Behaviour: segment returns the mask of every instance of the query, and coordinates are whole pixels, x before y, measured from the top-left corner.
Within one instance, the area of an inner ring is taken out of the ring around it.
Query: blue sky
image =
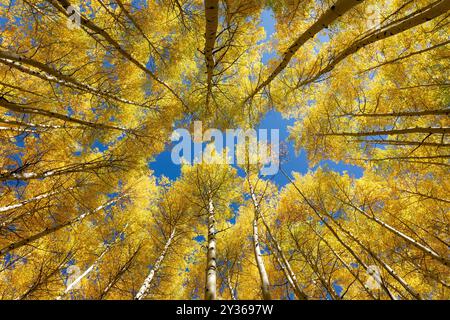
[[[280,113],[276,111],[270,111],[265,116],[259,125],[256,129],[278,129],[280,136],[280,142],[284,141],[288,151],[288,156],[283,165],[284,170],[289,173],[293,171],[304,174],[311,170],[317,170],[318,167],[326,167],[341,174],[347,172],[354,177],[359,178],[363,175],[363,168],[346,164],[341,162],[337,163],[326,159],[321,161],[317,167],[310,167],[307,158],[306,150],[302,149],[297,153],[295,151],[293,141],[289,141],[289,126],[293,126],[295,119],[284,119]],[[173,180],[179,177],[181,172],[180,166],[173,164],[171,157],[171,151],[169,146],[165,151],[156,156],[155,160],[149,163],[149,167],[154,171],[155,175],[159,177],[164,175]],[[261,17],[262,19],[261,24],[264,28],[267,34],[265,41],[269,41],[271,36],[275,31],[275,20],[270,10],[263,10]],[[287,184],[287,180],[281,173],[273,177],[273,180],[280,188]],[[272,58],[276,57],[276,53],[272,52],[266,52],[263,56],[263,62],[266,63]],[[328,41],[328,36],[322,35],[318,38],[322,41]]]

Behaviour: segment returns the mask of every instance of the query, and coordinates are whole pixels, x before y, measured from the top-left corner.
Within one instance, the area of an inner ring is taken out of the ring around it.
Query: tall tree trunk
[[[218,18],[219,0],[205,0],[205,44],[204,52],[206,65],[207,69],[207,82],[206,105],[207,112],[209,108],[210,98],[212,91],[212,84],[214,68],[215,66],[214,53],[213,53],[216,40],[217,31],[218,27]]]
[[[401,277],[384,261],[379,258],[373,251],[362,243],[362,241],[355,236],[349,231],[344,228],[329,214],[326,211],[322,210],[329,220],[334,224],[345,234],[356,243],[365,251],[387,271],[393,278],[397,280],[406,291],[417,300],[421,300],[421,296]],[[337,236],[337,234],[330,225],[327,221],[319,212],[319,211],[306,197],[287,174],[282,170],[283,174],[287,177],[297,191],[316,215],[327,227],[333,234],[333,235]]]
[[[233,286],[232,288],[231,277],[229,271],[227,271],[227,284],[231,299],[233,300],[237,300],[235,293]]]
[[[0,63],[7,65],[20,71],[39,78],[45,81],[59,84],[70,88],[88,93],[101,97],[123,103],[133,105],[144,107],[142,104],[122,98],[107,91],[96,88],[86,83],[81,82],[50,67],[46,64],[6,50],[0,50]],[[38,69],[38,70],[30,69],[28,66]]]
[[[120,279],[123,275],[123,274],[129,270],[133,263],[137,255],[141,249],[142,248],[141,243],[123,265],[122,265],[114,276],[109,282],[103,290],[99,296],[98,300],[102,300],[105,299],[109,292]]]
[[[443,109],[428,110],[420,111],[406,111],[400,112],[378,113],[345,113],[341,115],[338,116],[341,117],[346,117],[350,116],[353,117],[376,117],[374,118],[383,117],[415,117],[427,115],[450,115],[450,110],[449,108],[445,108]],[[450,41],[447,42],[450,43]]]
[[[163,261],[165,258],[168,250],[174,238],[176,229],[174,228],[169,237],[167,241],[161,254],[156,261],[153,267],[150,271],[143,283],[140,289],[136,295],[134,299],[136,300],[140,300],[144,298],[148,293],[150,286],[155,275],[159,270]]]
[[[283,272],[289,284],[294,291],[294,293],[299,300],[301,299],[297,296],[295,285],[292,278],[288,272],[287,273],[286,267],[279,256],[279,255],[276,254],[275,257],[276,260],[278,265]]]
[[[72,219],[62,223],[52,226],[53,227],[48,227],[44,230],[38,233],[18,241],[7,246],[1,249],[0,250],[0,256],[1,256],[11,251],[19,248],[48,235],[66,227],[74,224],[81,221],[87,217],[98,212],[107,207],[114,204],[121,199],[128,195],[124,194],[113,199],[100,206],[93,210],[84,213]]]
[[[378,218],[374,215],[368,213],[352,203],[343,201],[346,204],[350,206],[363,215],[369,219],[375,222],[379,225],[383,227],[391,232],[414,246],[429,256],[447,266],[450,266],[450,260],[440,255],[432,249],[420,243],[382,220]]]
[[[401,276],[397,274],[395,270],[388,264],[384,261],[379,258],[378,255],[373,252],[370,248],[363,244],[363,242],[349,231],[343,228],[340,223],[337,223],[337,221],[333,220],[331,216],[327,215],[341,231],[352,239],[356,243],[365,251],[376,261],[395,279],[400,283],[403,288],[417,300],[421,300],[420,294],[413,289]]]
[[[254,208],[253,231],[253,239],[254,253],[256,262],[260,277],[261,283],[261,288],[264,301],[265,300],[271,300],[270,288],[270,284],[267,272],[266,271],[263,258],[262,258],[259,239],[258,228],[258,221],[260,214],[260,207],[253,189],[253,187],[248,179],[247,179],[250,189],[251,196]]]
[[[327,220],[323,219],[317,211],[317,210],[309,201],[306,197],[296,185],[292,179],[288,176],[284,170],[280,168],[280,169],[283,174],[289,181],[293,185],[296,190],[302,197],[306,201],[308,205],[318,217],[331,233],[338,242],[354,257],[358,264],[366,270],[368,269],[368,267],[350,246],[344,241],[339,236],[333,228],[328,224]],[[381,286],[383,290],[391,300],[395,300],[392,294],[382,280]]]
[[[121,238],[117,237],[112,243],[108,244],[101,254],[96,259],[82,274],[69,285],[63,293],[56,298],[56,300],[60,300],[69,292],[84,278],[97,266],[98,266],[102,259],[110,250],[113,246],[119,242]],[[122,230],[123,233],[128,226],[128,224],[126,224]]]
[[[261,288],[264,301],[265,300],[271,300],[270,289],[270,284],[269,280],[261,253],[260,249],[260,245],[258,231],[258,220],[255,215],[253,222],[253,236],[254,250],[255,258],[259,273],[261,281]]]
[[[373,43],[390,37],[410,29],[427,22],[446,13],[450,8],[450,2],[447,0],[438,0],[431,4],[419,9],[413,13],[409,14],[405,17],[397,19],[396,21],[392,22],[385,26],[370,33],[361,39],[356,41],[342,52],[335,56],[333,60],[328,63],[324,68],[319,71],[313,76],[306,79],[296,85],[297,89],[314,82],[320,78],[323,75],[331,71],[342,61],[349,56],[357,52],[361,49]]]
[[[64,292],[57,297],[56,300],[62,300],[67,293],[68,293],[84,278],[99,264],[103,257],[109,250],[112,246],[107,246],[101,254],[85,271],[68,286],[67,287]]]
[[[30,203],[44,199],[50,198],[51,196],[64,193],[75,189],[75,187],[70,187],[65,190],[61,191],[54,191],[41,194],[36,196],[8,206],[0,207],[0,213],[20,208]],[[0,230],[6,227],[11,224],[15,221],[24,217],[32,215],[39,210],[32,209],[34,210],[28,210],[21,214],[16,216],[11,216],[7,217],[0,222]]]
[[[306,31],[302,33],[288,49],[283,53],[283,57],[276,67],[268,77],[254,89],[250,95],[244,100],[244,104],[251,100],[259,92],[273,81],[288,65],[295,54],[308,40],[312,39],[322,30],[326,28],[342,15],[357,5],[363,2],[363,0],[338,0],[311,25]]]
[[[299,300],[307,300],[308,298],[299,285],[295,274],[288,260],[282,250],[281,247],[276,239],[273,235],[270,228],[266,222],[264,216],[262,215],[260,216],[272,242],[280,258],[280,263],[279,261],[280,266],[285,274],[286,277],[291,285],[291,286],[294,291],[294,293]]]
[[[215,218],[214,205],[211,198],[208,203],[208,237],[207,260],[206,276],[205,291],[205,300],[216,300],[216,269],[217,271],[216,262],[216,233],[215,226],[216,222]]]
[[[335,251],[327,240],[311,226],[308,224],[309,225],[311,230],[324,242],[333,254],[341,263],[352,275],[358,283],[362,286],[369,296],[373,299],[378,299],[373,293],[365,284],[360,278],[358,274],[351,267],[348,263],[344,261],[342,257]]]

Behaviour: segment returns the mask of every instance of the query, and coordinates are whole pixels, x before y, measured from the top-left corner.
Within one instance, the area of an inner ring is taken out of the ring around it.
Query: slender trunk
[[[341,117],[349,117],[347,116],[356,117],[377,117],[375,118],[382,117],[412,117],[430,115],[450,115],[450,111],[449,107],[444,109],[427,110],[421,111],[407,111],[401,112],[379,113],[346,113],[338,116]]]
[[[165,258],[168,250],[174,238],[176,229],[174,228],[169,237],[167,241],[161,254],[156,261],[153,267],[150,271],[139,290],[134,299],[137,300],[141,300],[147,295],[154,277],[155,275],[159,270],[161,266],[161,265]]]
[[[205,44],[204,52],[206,64],[207,72],[207,82],[206,105],[206,110],[208,110],[212,88],[213,73],[215,65],[214,54],[213,52],[215,44],[218,26],[218,18],[219,0],[205,0]]]
[[[125,131],[128,129],[120,127],[112,126],[100,123],[96,123],[83,120],[71,117],[64,114],[59,113],[34,107],[27,105],[14,103],[9,101],[4,98],[0,98],[0,106],[14,112],[28,114],[38,115],[46,117],[53,118],[64,121],[65,122],[74,123],[95,129],[116,130],[121,131]],[[33,127],[33,124],[27,124],[28,126]],[[67,128],[67,126],[65,125],[60,128]]]
[[[216,233],[215,226],[216,222],[215,218],[214,205],[211,198],[208,203],[208,237],[207,260],[206,278],[205,291],[205,300],[216,300],[216,269],[217,271],[216,262]]]
[[[343,228],[340,224],[333,220],[333,222],[337,225],[340,230],[348,236],[355,242],[365,251],[376,261],[395,279],[400,283],[403,288],[417,300],[421,300],[421,296],[401,277],[398,275],[392,267],[382,260],[369,248],[363,244],[361,240],[360,240],[349,231]],[[328,214],[327,216],[331,218]]]
[[[98,36],[102,37],[112,46],[124,57],[145,73],[150,76],[153,80],[163,86],[182,104],[185,109],[188,109],[188,107],[179,95],[165,82],[157,77],[157,75],[147,68],[144,64],[140,62],[131,54],[127,51],[115,40],[106,31],[95,24],[90,20],[81,15],[80,22],[84,30],[89,36],[93,37],[95,41],[99,42]],[[48,0],[54,7],[64,15],[68,17],[70,15],[67,9],[73,5],[67,0]]]
[[[99,296],[99,300],[103,300],[107,296],[109,292],[113,287],[120,279],[125,272],[130,268],[133,262],[141,248],[141,246],[138,246],[137,248],[126,262],[122,265],[118,271],[103,290]]]
[[[113,199],[91,211],[82,214],[72,219],[62,223],[55,225],[51,227],[48,227],[44,230],[38,233],[11,244],[4,248],[0,249],[0,256],[1,256],[11,251],[19,248],[48,235],[66,227],[74,224],[81,221],[88,216],[94,214],[111,205],[115,203],[126,196],[126,194]]]
[[[293,280],[291,276],[286,269],[286,267],[284,263],[282,262],[280,257],[276,253],[275,258],[276,260],[278,265],[283,272],[289,284],[294,291],[294,293],[299,300],[301,300],[297,294],[296,289],[296,287]],[[307,299],[302,299],[305,300]]]
[[[0,123],[4,123],[11,126],[12,127],[2,127],[0,128],[5,128],[4,130],[10,129],[13,130],[27,130],[39,132],[51,132],[52,130],[73,129],[78,129],[83,130],[86,128],[82,126],[56,125],[51,125],[34,123],[30,123],[2,118],[0,118]]]
[[[249,101],[260,91],[274,80],[287,66],[297,51],[309,40],[315,37],[315,35],[325,28],[326,28],[342,15],[357,5],[363,2],[363,0],[337,0],[326,12],[320,16],[316,22],[307,29],[304,33],[299,36],[283,55],[283,59],[279,63],[272,73],[268,77],[268,78],[258,85],[252,93],[245,99],[244,104]]]
[[[317,277],[322,285],[326,290],[328,294],[332,297],[333,300],[338,300],[341,298],[340,297],[334,289],[324,277],[317,266],[303,250],[300,245],[299,246],[298,240],[291,231],[289,229],[291,237],[294,241],[296,245],[298,251],[304,259],[305,262],[309,265],[313,272]]]
[[[41,194],[29,199],[24,200],[18,203],[14,204],[8,206],[0,207],[0,213],[19,208],[29,203],[43,199],[50,197],[56,194],[60,193],[60,191],[51,191],[53,192],[49,192]],[[4,222],[3,221],[0,225],[0,226],[4,226]],[[70,190],[74,188],[72,188],[67,189]]]
[[[229,273],[229,271],[227,271],[227,284],[231,299],[233,300],[237,300],[234,289],[233,289],[231,281],[231,277]]]
[[[433,250],[417,241],[405,234],[373,215],[371,215],[358,207],[348,202],[343,202],[350,206],[363,215],[372,221],[376,222],[376,223],[414,246],[429,256],[447,266],[450,266],[450,261],[444,257],[441,256]]]
[[[382,130],[366,132],[343,132],[329,133],[317,134],[320,136],[353,136],[357,137],[366,136],[393,135],[406,134],[415,133],[442,134],[446,134],[450,132],[450,127],[437,127],[421,128],[417,127],[415,128],[398,129],[386,130]]]
[[[307,300],[308,298],[299,285],[297,279],[296,275],[291,266],[289,262],[281,248],[281,247],[276,239],[273,235],[270,228],[266,222],[264,216],[262,215],[260,216],[272,242],[281,260],[279,263],[286,277],[291,285],[292,289],[293,289],[295,294],[299,300]],[[279,261],[278,257],[277,258]]]
[[[352,275],[364,289],[371,298],[376,299],[377,299],[370,289],[369,289],[354,270],[350,267],[348,263],[344,261],[342,257],[335,251],[326,239],[317,232],[314,228],[310,226],[311,230],[324,242],[333,254],[341,263]]]
[[[39,273],[37,277],[35,282],[29,286],[25,293],[22,294],[17,298],[14,300],[21,300],[28,299],[31,294],[35,292],[39,288],[44,285],[48,285],[50,282],[52,277],[57,277],[60,273],[63,266],[70,258],[72,254],[72,253],[68,252],[65,256],[58,264],[57,266],[50,271],[46,273],[42,268],[39,269]],[[55,256],[54,258],[51,259],[55,259]]]
[[[120,162],[120,160],[116,160],[112,159],[108,160],[102,160],[99,158],[88,162],[84,162],[71,164],[57,168],[47,170],[40,172],[24,172],[19,170],[11,171],[0,171],[0,181],[13,180],[20,180],[41,179],[48,178],[54,176],[58,176],[78,172],[86,172],[96,170],[98,173],[98,169],[107,168],[113,166],[115,162]]]
[[[358,264],[366,270],[368,269],[368,267],[350,246],[345,243],[332,227],[328,224],[327,220],[323,219],[317,211],[317,210],[309,201],[306,197],[286,173],[283,169],[280,169],[283,174],[289,181],[306,202],[320,220],[327,228],[338,242],[354,257]],[[389,289],[385,286],[382,280],[381,286],[390,299],[394,300],[393,296]]]
[[[114,2],[116,2],[122,11],[129,20],[141,34],[147,42],[152,50],[158,55],[163,63],[165,63],[164,58],[152,42],[145,33],[141,27],[130,13],[125,7],[121,0],[117,0]]]
[[[336,56],[332,62],[318,72],[313,76],[295,85],[297,89],[301,87],[312,83],[319,79],[323,75],[331,71],[342,61],[349,56],[357,52],[362,48],[376,42],[390,37],[410,29],[427,22],[446,13],[450,8],[450,1],[446,0],[438,0],[431,4],[414,12],[406,17],[401,18],[380,29],[376,30],[365,37],[353,43],[353,44]]]
[[[253,189],[253,187],[248,179],[247,179],[250,189],[251,196],[254,208],[253,231],[253,237],[254,253],[257,266],[260,275],[262,295],[264,300],[271,300],[270,288],[270,284],[268,276],[263,259],[261,253],[259,238],[258,229],[258,220],[261,214],[259,204]]]
[[[421,300],[421,296],[401,277],[385,262],[378,257],[373,251],[362,243],[362,241],[355,236],[349,231],[342,227],[340,223],[334,219],[327,211],[323,210],[324,213],[328,218],[333,223],[345,234],[356,243],[365,251],[376,261],[395,279],[399,282],[404,289],[416,299]],[[299,193],[308,205],[313,211],[316,215],[331,231],[332,229],[328,222],[323,217],[316,208],[306,197],[287,174],[282,170],[283,174],[288,178],[294,187]],[[332,234],[335,234],[334,230]]]
[[[68,293],[83,279],[99,264],[105,254],[110,250],[111,246],[109,246],[105,248],[105,249],[97,259],[77,278],[68,286],[67,287],[64,292],[57,297],[56,300],[62,300],[67,293]]]
[[[62,193],[61,191],[52,191],[54,192],[49,192],[42,194],[39,195],[29,199],[24,200],[18,203],[3,207],[0,207],[0,213],[20,208],[21,207],[26,205],[26,204],[45,199],[57,194]],[[23,218],[26,216],[29,216],[33,214],[37,210],[31,211],[32,210],[27,210],[26,212],[18,216],[11,217],[11,216],[5,219],[0,222],[0,229],[7,227],[9,225],[18,219]],[[64,191],[69,191],[74,189],[75,188],[71,187]]]
[[[340,300],[340,297],[334,289],[324,277],[315,263],[308,256],[301,248],[298,243],[297,239],[294,238],[298,251],[304,259],[307,264],[309,265],[313,272],[319,280],[319,281],[322,285],[322,286],[330,296],[331,296],[332,300]]]

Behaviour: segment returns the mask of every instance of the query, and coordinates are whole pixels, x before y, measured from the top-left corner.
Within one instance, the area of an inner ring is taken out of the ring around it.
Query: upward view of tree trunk
[[[208,228],[207,247],[207,266],[206,270],[205,293],[205,300],[216,300],[216,270],[217,266],[216,257],[216,222],[215,218],[214,205],[211,198],[208,202],[208,211],[207,224]]]
[[[151,269],[149,273],[145,279],[141,287],[135,297],[135,300],[140,300],[144,298],[148,293],[154,277],[155,275],[159,270],[162,264],[172,242],[175,235],[176,228],[171,233],[165,245],[163,250]]]
[[[104,204],[99,206],[93,210],[84,213],[69,220],[65,222],[48,227],[44,230],[36,234],[30,236],[17,242],[11,244],[4,248],[0,249],[0,255],[3,255],[11,251],[19,248],[23,246],[28,245],[37,240],[64,228],[72,225],[81,221],[87,217],[96,213],[97,213],[105,208],[114,204],[127,195],[123,195],[111,200]]]
[[[261,252],[261,244],[259,240],[258,227],[258,221],[261,215],[259,204],[250,181],[248,181],[249,184],[251,197],[255,212],[253,220],[253,242],[255,258],[259,273],[261,281],[261,285],[262,295],[265,300],[271,300],[270,288],[270,284],[268,276],[266,270]]]
[[[286,277],[290,283],[298,299],[302,300],[306,300],[308,299],[306,295],[300,287],[298,283],[297,278],[288,260],[282,250],[281,247],[271,231],[271,229],[266,222],[264,217],[265,216],[261,215],[261,219],[269,235],[271,241],[275,249],[281,260],[281,264],[283,267],[283,272],[285,272]]]

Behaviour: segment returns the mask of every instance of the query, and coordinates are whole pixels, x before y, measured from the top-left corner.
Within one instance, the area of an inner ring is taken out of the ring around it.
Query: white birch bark
[[[258,85],[252,93],[248,96],[244,102],[244,104],[249,101],[260,91],[274,80],[287,66],[297,51],[309,40],[314,38],[317,33],[326,28],[342,15],[357,5],[363,2],[363,0],[337,0],[326,12],[320,16],[316,22],[312,25],[303,33],[299,36],[283,55],[283,58],[271,74],[262,83]]]
[[[81,221],[88,216],[92,215],[111,205],[115,203],[126,196],[126,194],[113,199],[91,211],[82,214],[72,219],[62,223],[55,225],[51,227],[47,227],[45,230],[16,242],[9,245],[1,249],[0,250],[0,256],[1,256],[11,251],[19,248],[48,235],[52,233]]]
[[[282,269],[292,288],[295,294],[299,300],[307,300],[308,298],[299,285],[295,273],[292,268],[289,262],[281,248],[281,247],[276,239],[273,235],[268,224],[267,224],[263,215],[261,215],[261,219],[269,234],[269,236],[281,260],[280,262]]]
[[[321,215],[319,214],[317,209],[310,202],[303,193],[297,186],[294,182],[284,170],[280,168],[280,170],[283,174],[289,181],[305,201],[315,214],[322,222],[332,234],[339,243],[354,257],[358,264],[362,266],[367,271],[368,267],[350,246],[344,241],[341,238],[337,233]],[[393,295],[387,287],[386,287],[382,281],[381,287],[389,297],[393,300],[395,299]]]
[[[295,85],[297,89],[301,87],[314,82],[323,75],[331,71],[342,61],[349,56],[357,52],[368,45],[390,37],[427,22],[446,13],[450,8],[450,1],[446,0],[439,0],[427,6],[418,10],[404,18],[401,18],[391,23],[386,26],[376,30],[365,37],[355,42],[339,54],[325,67],[318,72],[313,76]]]
[[[253,222],[253,243],[255,259],[259,273],[261,282],[261,286],[262,294],[264,300],[271,300],[270,287],[269,277],[268,276],[261,253],[258,230],[258,219],[261,214],[259,204],[257,200],[252,186],[249,180],[248,182],[250,189],[251,196],[255,211]]]
[[[150,76],[153,80],[157,82],[163,86],[182,104],[185,109],[189,109],[188,107],[179,94],[173,89],[165,82],[157,77],[157,75],[150,70],[142,63],[137,60],[132,54],[127,51],[103,29],[99,27],[90,20],[85,18],[84,16],[81,16],[80,22],[82,26],[84,31],[90,36],[94,38],[94,40],[99,41],[94,35],[98,36],[99,35],[102,37],[120,53],[124,57],[145,73]],[[70,15],[67,10],[67,9],[73,5],[67,0],[47,0],[64,15],[68,18]]]
[[[176,229],[174,229],[171,233],[167,241],[161,254],[156,261],[153,267],[145,279],[141,287],[136,295],[134,299],[137,300],[141,300],[147,295],[154,277],[157,272],[158,272],[160,268],[162,263],[164,260],[175,235]]]
[[[423,252],[431,256],[431,257],[447,266],[450,266],[450,261],[444,257],[443,257],[430,248],[420,243],[414,239],[403,233],[375,216],[370,214],[348,202],[343,202],[355,209],[369,219],[375,222],[389,231],[394,234],[411,244]]]
[[[41,62],[4,50],[0,50],[0,62],[23,72],[47,81],[55,83],[74,89],[92,94],[98,96],[110,99],[127,104],[139,106],[143,106],[142,104],[122,98],[107,91],[98,89],[88,84],[79,81],[67,75],[61,73]],[[36,68],[37,70],[30,69],[27,65]]]
[[[215,65],[215,61],[213,52],[215,44],[218,26],[218,18],[219,0],[205,0],[205,21],[206,19],[205,28],[205,45],[204,52],[206,64],[207,72],[207,82],[206,105],[207,111],[209,107],[210,97],[212,93],[212,87],[213,73]]]
[[[216,300],[216,274],[217,270],[216,261],[216,229],[215,231],[216,223],[215,219],[214,204],[211,198],[208,203],[208,232],[207,263],[206,273],[205,294],[205,300]]]

